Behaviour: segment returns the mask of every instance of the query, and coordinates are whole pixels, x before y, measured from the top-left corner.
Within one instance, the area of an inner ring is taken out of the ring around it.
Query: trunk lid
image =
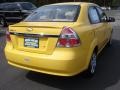
[[[63,27],[65,26],[69,26],[70,27],[74,26],[74,23],[68,22],[65,23],[61,22],[23,22],[13,25],[12,24],[9,28],[11,38],[14,49],[23,51],[36,53],[45,54],[52,54],[52,53],[54,50],[56,46],[58,39]]]

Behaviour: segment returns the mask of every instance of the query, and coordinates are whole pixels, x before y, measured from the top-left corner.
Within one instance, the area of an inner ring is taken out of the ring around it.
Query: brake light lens
[[[80,45],[80,39],[76,32],[71,28],[69,27],[63,27],[63,29],[60,35],[57,45],[57,47],[69,47],[67,48],[71,47],[75,47]]]
[[[11,40],[10,34],[9,31],[6,31],[6,40],[10,42]]]

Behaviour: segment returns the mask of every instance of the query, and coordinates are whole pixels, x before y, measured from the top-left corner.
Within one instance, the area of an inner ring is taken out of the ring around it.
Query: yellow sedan
[[[110,45],[111,43],[112,27],[109,22],[115,22],[115,19],[111,17],[107,17],[106,15],[98,5],[91,3],[73,2],[71,3],[61,3],[46,5],[39,8],[30,15],[23,21],[14,25],[9,25],[9,30],[6,34],[7,42],[5,49],[5,54],[9,64],[16,67],[34,71],[43,73],[48,74],[63,76],[73,76],[78,74],[86,70],[88,75],[93,76],[96,70],[96,66],[97,56],[106,45]]]

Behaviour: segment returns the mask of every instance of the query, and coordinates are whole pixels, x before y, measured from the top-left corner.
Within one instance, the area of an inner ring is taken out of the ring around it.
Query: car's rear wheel
[[[93,52],[92,56],[91,57],[91,58],[87,72],[87,76],[91,77],[95,74],[96,70],[97,62],[96,64],[97,60],[97,56],[96,52]]]
[[[0,25],[4,27],[8,26],[7,25],[7,24],[6,20],[2,17],[0,17]]]

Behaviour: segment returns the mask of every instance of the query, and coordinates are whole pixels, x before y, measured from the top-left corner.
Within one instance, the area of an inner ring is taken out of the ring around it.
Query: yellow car
[[[43,73],[48,74],[63,76],[73,76],[78,74],[84,71],[87,71],[87,74],[92,75],[95,73],[96,69],[96,64],[97,56],[101,51],[107,44],[110,45],[111,43],[112,27],[109,22],[115,22],[115,19],[111,17],[107,17],[106,15],[98,5],[92,3],[76,2],[71,2],[69,3],[61,3],[46,5],[39,8],[30,15],[23,21],[14,25],[9,25],[9,30],[6,34],[7,42],[5,49],[5,54],[9,64],[17,67],[29,70]]]

